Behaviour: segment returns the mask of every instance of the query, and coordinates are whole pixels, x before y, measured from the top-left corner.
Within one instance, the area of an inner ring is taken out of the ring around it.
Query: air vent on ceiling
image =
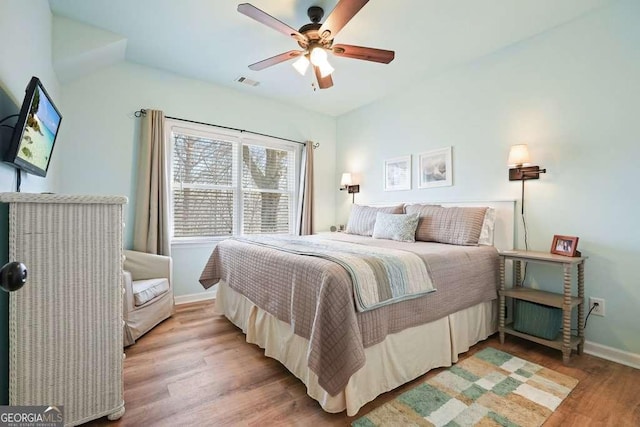
[[[260,82],[253,80],[243,76],[240,76],[235,79],[237,82],[248,85],[254,87],[260,84]]]

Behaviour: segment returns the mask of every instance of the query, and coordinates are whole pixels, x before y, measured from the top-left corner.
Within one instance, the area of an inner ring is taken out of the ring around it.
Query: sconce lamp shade
[[[352,185],[352,178],[351,173],[343,173],[341,179],[340,186],[344,188],[345,188],[348,186]]]
[[[546,173],[546,169],[542,169],[538,166],[523,166],[531,164],[528,148],[526,144],[512,145],[511,147],[508,160],[508,164],[511,168],[509,170],[509,180],[514,181],[521,180],[521,181],[533,179],[539,179],[541,173]]]
[[[352,194],[352,203],[355,202],[355,194],[359,192],[359,185],[353,185],[351,173],[342,173],[339,191],[347,191],[347,193]]]
[[[508,160],[508,166],[522,166],[526,164],[530,164],[530,158],[527,144],[520,144],[518,145],[513,145],[510,150]]]

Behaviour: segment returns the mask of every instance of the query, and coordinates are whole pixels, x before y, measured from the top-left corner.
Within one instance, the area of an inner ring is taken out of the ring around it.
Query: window
[[[294,233],[294,211],[296,205],[298,168],[300,147],[296,144],[280,142],[268,137],[246,137],[238,132],[217,132],[217,128],[201,125],[181,126],[180,122],[168,120],[168,136],[171,147],[172,207],[173,241],[206,240],[240,234],[274,233],[285,234]]]

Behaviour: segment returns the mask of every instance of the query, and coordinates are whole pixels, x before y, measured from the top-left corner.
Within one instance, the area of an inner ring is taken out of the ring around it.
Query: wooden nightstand
[[[504,343],[505,333],[527,339],[562,351],[564,364],[570,361],[571,350],[576,349],[578,355],[582,354],[584,345],[584,264],[587,257],[568,257],[543,252],[525,251],[502,251],[500,255],[499,267],[500,271],[500,315],[499,324],[500,342]],[[511,325],[505,325],[505,311],[506,297],[510,297],[516,300],[522,300],[562,309],[562,334],[557,340],[549,340],[514,330]],[[563,293],[561,294],[532,289],[521,286],[521,262],[530,262],[557,265],[563,267]],[[513,260],[514,278],[515,282],[513,288],[505,289],[505,260]],[[578,328],[577,335],[571,335],[571,315],[572,309],[578,306]],[[572,271],[577,265],[577,296],[572,296]]]

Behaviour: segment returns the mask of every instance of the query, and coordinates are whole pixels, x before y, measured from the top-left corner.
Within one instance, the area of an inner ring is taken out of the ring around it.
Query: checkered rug
[[[385,426],[521,426],[541,426],[577,384],[578,380],[492,348],[486,348],[433,377],[418,386],[356,420],[352,425],[356,427]]]

